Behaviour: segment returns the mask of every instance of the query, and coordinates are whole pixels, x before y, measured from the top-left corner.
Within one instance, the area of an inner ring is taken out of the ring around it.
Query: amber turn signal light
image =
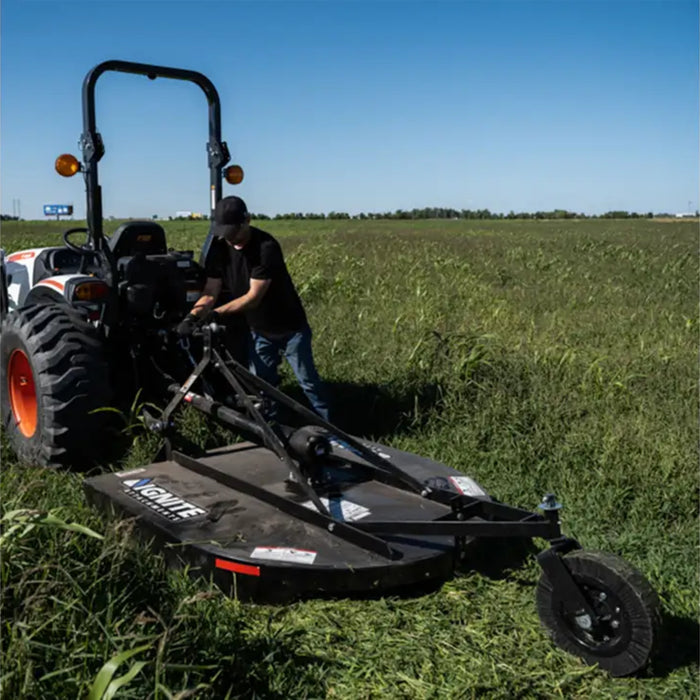
[[[241,183],[244,177],[244,173],[242,168],[238,165],[232,165],[225,168],[224,173],[224,177],[226,181],[230,184],[235,185]]]
[[[108,298],[109,293],[109,288],[103,281],[90,281],[77,284],[73,290],[72,298],[76,301],[97,301]]]
[[[55,170],[62,176],[67,177],[71,177],[81,170],[81,166],[76,157],[70,154],[62,154],[55,160]]]

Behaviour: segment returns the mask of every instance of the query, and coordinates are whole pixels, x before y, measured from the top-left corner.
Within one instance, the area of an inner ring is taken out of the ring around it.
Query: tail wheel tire
[[[660,627],[660,607],[657,595],[642,574],[620,557],[605,553],[577,550],[564,556],[564,562],[595,614],[594,620],[583,610],[571,611],[561,593],[554,588],[544,573],[537,587],[537,606],[541,622],[557,645],[592,665],[596,664],[614,676],[625,676],[641,671],[648,663],[657,647]]]
[[[93,327],[84,320],[80,313],[67,304],[31,306],[9,313],[1,323],[1,411],[4,431],[19,460],[24,463],[53,467],[67,466],[86,467],[99,461],[108,442],[109,414],[94,410],[110,405],[112,398],[108,365],[101,340]]]

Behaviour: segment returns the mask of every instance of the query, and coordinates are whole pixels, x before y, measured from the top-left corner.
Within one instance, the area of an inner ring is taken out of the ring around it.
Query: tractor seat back
[[[109,245],[116,259],[133,256],[140,253],[146,255],[158,255],[167,254],[167,248],[165,231],[159,224],[148,220],[133,220],[119,226],[109,240]]]

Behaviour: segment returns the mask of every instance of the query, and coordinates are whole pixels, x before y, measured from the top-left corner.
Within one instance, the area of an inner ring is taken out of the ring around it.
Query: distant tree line
[[[390,219],[409,220],[432,219],[473,219],[481,220],[492,219],[501,220],[508,219],[565,219],[586,218],[619,219],[652,218],[656,216],[666,217],[674,215],[666,213],[639,213],[620,210],[610,211],[600,215],[590,215],[559,209],[549,211],[496,213],[486,209],[471,210],[467,209],[456,210],[452,208],[434,207],[406,210],[399,209],[393,212],[373,213],[362,213],[351,215],[345,212],[332,211],[327,214],[321,213],[290,213],[278,214],[273,217],[263,214],[251,214],[252,218],[260,220],[271,220],[356,219],[362,220],[371,219]]]
[[[591,215],[560,209],[550,211],[518,212],[511,211],[506,214],[483,209],[474,210],[437,207],[426,207],[428,208],[405,210],[399,209],[393,212],[349,214],[345,212],[313,213],[291,213],[277,214],[273,217],[261,213],[251,214],[251,218],[258,220],[335,220],[348,219],[371,220],[390,219],[409,220],[432,219],[473,219],[477,220],[548,219],[630,219],[664,217],[675,217],[672,213],[641,213],[616,210],[597,215]],[[184,217],[168,217],[169,221],[207,218],[200,214]],[[5,221],[23,220],[16,216],[1,214],[0,220]],[[700,212],[695,211],[695,217],[699,216]],[[152,219],[158,219],[157,214]]]

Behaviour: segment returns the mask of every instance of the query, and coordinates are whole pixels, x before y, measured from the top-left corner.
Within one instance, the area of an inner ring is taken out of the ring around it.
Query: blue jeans
[[[310,327],[306,326],[298,332],[276,339],[271,339],[252,331],[253,345],[252,361],[254,373],[269,384],[277,387],[280,381],[278,369],[283,357],[288,361],[303,391],[316,413],[325,420],[329,422],[329,407],[324,387],[314,363],[311,344],[312,334]]]

